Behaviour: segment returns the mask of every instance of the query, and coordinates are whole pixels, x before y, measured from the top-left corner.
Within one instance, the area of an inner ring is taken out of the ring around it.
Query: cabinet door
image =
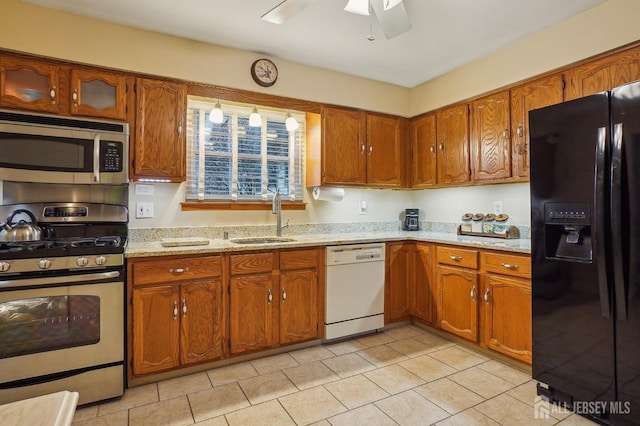
[[[280,276],[280,343],[285,344],[308,340],[318,337],[318,327],[317,274],[315,270],[301,270],[299,271],[282,272]]]
[[[438,144],[437,160],[438,174],[438,182],[444,184],[463,183],[468,182],[470,178],[469,163],[469,140],[468,109],[467,104],[461,104],[437,112],[437,123],[436,127]]]
[[[433,297],[432,274],[431,248],[428,244],[416,243],[414,247],[411,265],[413,274],[412,285],[412,315],[425,322],[431,324],[433,321]]]
[[[56,113],[60,112],[59,89],[59,66],[33,60],[7,56],[2,56],[0,60],[0,105],[3,106],[45,112]]]
[[[122,120],[126,119],[126,76],[121,74],[101,72],[94,70],[76,69],[71,69],[71,94],[70,98],[71,102],[70,111],[71,115],[79,115]]]
[[[530,281],[525,279],[506,277],[486,273],[483,277],[483,296],[481,301],[483,316],[483,342],[487,347],[531,364],[532,349],[531,306],[531,292]]]
[[[179,297],[179,287],[170,285],[165,286],[149,287],[133,290],[133,368],[135,375],[139,375],[171,369],[179,365],[179,324],[180,318],[178,301]]]
[[[180,346],[181,350],[181,363],[186,364],[216,359],[222,357],[222,314],[223,310],[222,299],[222,284],[220,280],[182,284],[180,289],[181,302],[180,300],[181,330]]]
[[[372,114],[368,114],[367,117],[367,183],[371,185],[391,187],[400,187],[402,184],[404,162],[402,144],[402,127],[404,120],[397,117],[391,117]]]
[[[534,81],[512,89],[511,94],[511,125],[512,147],[512,174],[515,179],[525,181],[529,179],[529,171],[530,167],[529,154],[529,111],[563,102],[563,75],[557,74]]]
[[[415,249],[414,243],[395,243],[387,245],[387,274],[385,286],[385,323],[389,323],[409,319],[411,314],[410,295],[410,281],[413,277],[411,269],[412,256]]]
[[[571,100],[614,88],[620,85],[635,81],[640,79],[640,47],[636,47],[631,49],[569,69],[566,73],[567,83],[565,90],[565,100]]]
[[[478,342],[478,311],[477,300],[479,291],[478,284],[478,277],[476,272],[459,268],[454,268],[443,266],[437,266],[437,273],[438,297],[437,307],[439,324],[442,329],[474,342]]]
[[[137,104],[136,127],[134,145],[133,174],[135,178],[145,177],[150,178],[165,179],[172,182],[181,182],[186,179],[185,150],[185,133],[186,85],[164,81],[138,78],[136,85],[137,95],[136,100]]]
[[[322,118],[322,183],[327,184],[366,184],[366,163],[365,144],[366,122],[365,113],[361,111],[327,107],[323,109]]]
[[[436,115],[427,115],[416,119],[411,122],[411,142],[412,146],[411,159],[411,188],[419,188],[428,187],[436,184],[436,158],[437,145],[436,132]]]
[[[272,347],[275,343],[274,334],[274,315],[273,310],[274,304],[279,304],[277,287],[273,285],[272,274],[259,274],[234,277],[231,278],[230,289],[230,353],[235,354]]]
[[[471,130],[470,145],[472,156],[473,181],[488,181],[511,178],[511,148],[509,118],[509,91],[503,91],[471,102]]]

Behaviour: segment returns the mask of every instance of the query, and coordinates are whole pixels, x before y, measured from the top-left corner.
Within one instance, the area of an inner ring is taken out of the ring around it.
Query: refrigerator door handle
[[[596,148],[595,175],[596,183],[595,181],[594,207],[596,223],[596,229],[593,235],[595,242],[596,257],[597,261],[598,281],[601,315],[606,318],[611,318],[611,308],[607,269],[606,243],[604,238],[606,226],[605,213],[603,207],[605,204],[605,181],[606,165],[605,167],[606,155],[607,131],[606,127],[599,127],[598,132]]]
[[[613,126],[613,137],[611,163],[611,222],[612,248],[613,274],[614,287],[616,298],[616,311],[618,320],[627,320],[628,316],[627,309],[627,294],[625,283],[622,242],[621,238],[623,230],[622,229],[621,207],[622,201],[622,161],[623,139],[623,123],[615,123]]]

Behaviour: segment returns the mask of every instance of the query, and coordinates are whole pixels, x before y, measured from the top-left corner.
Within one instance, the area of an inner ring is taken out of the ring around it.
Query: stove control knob
[[[86,257],[80,257],[76,259],[76,262],[78,266],[83,267],[88,265],[88,258]]]
[[[38,263],[39,268],[42,269],[49,269],[51,266],[51,261],[47,259],[41,259]]]
[[[97,256],[95,259],[96,266],[97,265],[101,265],[99,266],[105,265],[107,260],[105,256]]]
[[[0,272],[5,272],[9,271],[11,266],[10,263],[6,262],[0,262]]]

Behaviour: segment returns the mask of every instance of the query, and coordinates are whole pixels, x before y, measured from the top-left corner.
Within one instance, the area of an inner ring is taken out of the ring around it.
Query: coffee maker
[[[403,224],[403,230],[414,231],[419,231],[419,209],[415,208],[405,209],[405,218]]]

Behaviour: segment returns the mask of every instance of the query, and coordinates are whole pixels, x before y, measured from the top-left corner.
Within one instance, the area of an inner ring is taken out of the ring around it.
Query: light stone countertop
[[[60,426],[66,426],[71,424],[74,416],[79,396],[78,392],[62,391],[54,393],[0,405],[0,417],[3,426],[43,425]]]
[[[170,255],[199,254],[239,251],[265,250],[274,249],[320,246],[408,240],[455,245],[527,254],[531,253],[531,239],[505,239],[486,237],[463,236],[452,233],[421,231],[395,231],[391,232],[338,233],[326,234],[283,235],[283,238],[290,238],[295,241],[263,244],[237,244],[225,239],[209,239],[209,245],[169,247],[163,247],[161,241],[141,242],[129,241],[124,256],[128,258]]]

